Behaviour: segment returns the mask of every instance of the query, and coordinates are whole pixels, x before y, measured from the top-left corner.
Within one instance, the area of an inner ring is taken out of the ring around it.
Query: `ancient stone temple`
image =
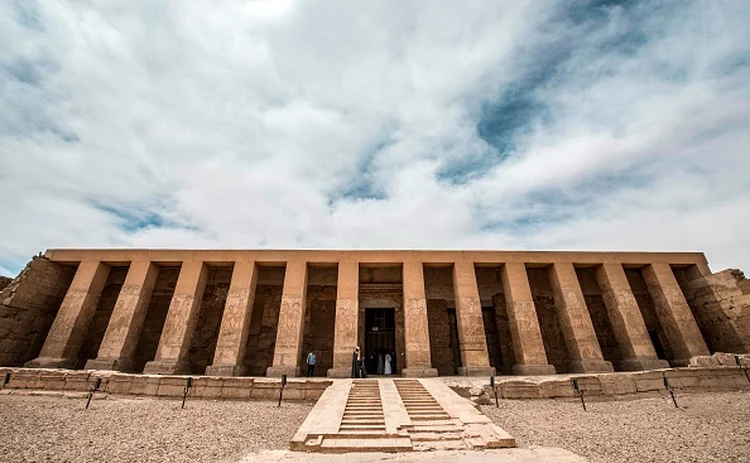
[[[643,370],[686,365],[691,357],[718,352],[747,353],[750,349],[750,286],[739,271],[711,272],[703,253],[684,253],[446,251],[98,250],[56,249],[36,258],[0,294],[0,366],[56,367],[154,373],[183,373],[228,376],[301,375],[308,352],[317,352],[316,376],[349,377],[354,346],[360,346],[367,371],[378,374],[383,355],[391,354],[393,374],[410,377],[444,375],[541,374]]]

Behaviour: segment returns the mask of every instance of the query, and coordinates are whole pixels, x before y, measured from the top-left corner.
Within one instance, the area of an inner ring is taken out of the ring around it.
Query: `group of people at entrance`
[[[369,371],[379,375],[389,375],[393,374],[394,368],[393,361],[395,357],[392,353],[383,351],[374,353],[367,359],[363,359],[360,349],[357,345],[353,353],[352,360],[352,369],[351,378],[366,378]]]

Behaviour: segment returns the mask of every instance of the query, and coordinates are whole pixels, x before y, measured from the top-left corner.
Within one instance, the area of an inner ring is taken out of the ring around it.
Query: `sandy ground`
[[[185,410],[180,410],[180,400],[109,398],[93,401],[89,410],[85,410],[85,399],[4,395],[0,399],[0,413],[2,428],[0,435],[0,461],[19,462],[70,462],[131,461],[210,462],[226,460],[237,460],[251,451],[266,449],[288,449],[289,441],[314,404],[285,402],[280,409],[272,402],[257,402],[188,400]]]
[[[621,401],[587,402],[588,412],[583,412],[579,401],[536,401],[500,400],[500,408],[481,406],[482,411],[517,439],[519,446],[532,446],[559,447],[587,457],[591,462],[750,462],[750,392],[727,392],[677,395],[679,409],[675,409],[670,398],[651,398]]]

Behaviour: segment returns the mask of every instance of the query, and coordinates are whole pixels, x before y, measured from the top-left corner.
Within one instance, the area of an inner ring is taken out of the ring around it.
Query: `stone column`
[[[158,273],[158,266],[148,261],[135,261],[130,264],[127,276],[120,292],[96,358],[88,361],[86,365],[86,369],[93,369],[127,371],[132,371],[133,365],[133,357],[139,338]]]
[[[402,370],[402,377],[426,377],[437,376],[437,368],[432,368],[425,288],[423,266],[421,262],[403,262],[403,281],[405,344],[405,366]]]
[[[266,375],[279,377],[285,374],[291,376],[299,376],[300,372],[299,364],[301,359],[302,338],[303,336],[306,305],[307,275],[307,263],[303,261],[287,262],[274,354],[273,365],[267,369]]]
[[[251,320],[257,283],[258,270],[254,261],[240,261],[235,263],[223,314],[212,365],[207,367],[205,374],[212,376],[241,376],[247,373],[243,363],[246,350],[247,338]]]
[[[555,263],[550,268],[550,281],[553,289],[556,309],[559,323],[569,356],[568,370],[575,373],[590,372],[614,372],[611,362],[604,360],[594,327],[590,317],[573,263]]]
[[[453,279],[453,285],[456,308],[461,365],[458,373],[463,376],[494,376],[496,370],[490,366],[481,305],[474,266],[472,262],[461,261],[454,264]]]
[[[673,366],[687,366],[691,357],[701,355],[710,355],[708,349],[687,302],[669,264],[653,264],[643,269],[642,273],[654,303],[658,318],[668,340],[674,356]]]
[[[641,312],[621,264],[617,263],[605,263],[597,268],[596,273],[598,282],[603,292],[603,298],[614,333],[622,358],[620,369],[626,371],[632,371],[665,368],[669,367],[668,361],[657,358],[652,342],[650,338]]]
[[[42,348],[39,357],[27,363],[26,367],[51,368],[75,368],[89,326],[95,312],[110,270],[109,266],[100,262],[81,262],[60,307]]]
[[[333,368],[328,370],[327,376],[337,378],[347,378],[351,376],[352,354],[358,343],[358,328],[359,306],[358,294],[359,286],[359,262],[339,262],[338,268],[337,299],[335,313],[335,325],[333,359]]]
[[[556,373],[554,366],[548,363],[545,349],[526,269],[524,263],[506,263],[502,268],[502,279],[504,292],[507,304],[507,309],[513,347],[516,363],[512,368],[513,373],[519,375],[548,375]]]
[[[171,374],[188,373],[190,369],[188,358],[190,346],[197,324],[207,277],[207,267],[202,261],[188,261],[183,262],[175,288],[154,360],[147,363],[144,369],[144,373],[156,373]]]

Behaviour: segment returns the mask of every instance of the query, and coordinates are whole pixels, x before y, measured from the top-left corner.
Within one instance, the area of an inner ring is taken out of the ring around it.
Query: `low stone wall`
[[[666,377],[671,388],[678,392],[702,392],[736,390],[750,390],[750,355],[744,354],[739,355],[722,353],[717,353],[711,356],[692,357],[690,367],[661,369],[648,371],[544,376],[510,377],[498,377],[495,381],[495,388],[500,399],[539,399],[572,398],[579,397],[573,386],[573,379],[577,380],[579,387],[587,397],[606,399],[615,399],[621,396],[641,394],[668,394],[664,379]],[[488,379],[470,378],[441,378],[444,382],[461,396],[468,398],[478,404],[494,403],[494,394]]]
[[[178,376],[127,374],[109,371],[13,368],[0,368],[0,384],[7,373],[11,374],[9,383],[1,389],[5,394],[22,393],[35,390],[69,392],[88,392],[95,384],[98,377],[102,379],[98,392],[119,395],[170,397],[183,397],[187,376]],[[188,398],[251,400],[277,400],[279,395],[280,379],[266,378],[193,376],[192,388],[188,394]],[[284,400],[294,400],[311,401],[317,400],[332,382],[328,380],[290,378],[284,390],[283,396]]]
[[[747,367],[729,367],[695,368],[690,367],[637,372],[629,372],[593,375],[572,375],[568,377],[554,377],[500,380],[496,382],[498,397],[506,399],[531,399],[572,398],[579,397],[572,384],[572,379],[576,379],[586,397],[607,396],[620,396],[647,393],[668,393],[663,379],[666,375],[671,388],[676,391],[699,392],[750,389],[750,380],[746,374]],[[491,398],[492,391],[491,386],[486,386],[485,393]]]

